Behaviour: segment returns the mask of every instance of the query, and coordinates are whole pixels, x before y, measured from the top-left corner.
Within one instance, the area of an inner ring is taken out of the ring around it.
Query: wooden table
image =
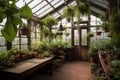
[[[0,73],[3,75],[4,74],[6,76],[11,77],[16,80],[24,80],[24,77],[29,75],[33,73],[42,67],[48,64],[52,63],[52,58],[47,58],[41,59],[31,58],[33,59],[29,59],[21,62],[15,63],[17,64],[13,67],[7,68],[1,71]],[[52,65],[51,66],[52,68]]]

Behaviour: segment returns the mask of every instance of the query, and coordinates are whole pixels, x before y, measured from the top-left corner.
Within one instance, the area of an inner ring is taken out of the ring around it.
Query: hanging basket
[[[67,37],[68,35],[69,37],[70,33],[65,33]]]
[[[30,34],[30,30],[27,28],[24,28],[20,29],[20,34],[23,35],[29,35]]]
[[[63,32],[58,32],[55,34],[59,35],[63,35]]]
[[[97,35],[101,35],[102,32],[101,31],[97,31],[96,34]]]

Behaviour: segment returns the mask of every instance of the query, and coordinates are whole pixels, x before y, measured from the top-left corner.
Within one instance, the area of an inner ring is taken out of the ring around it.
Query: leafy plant
[[[118,8],[114,8],[112,11],[109,21],[110,32],[111,30],[112,34],[116,34],[117,36],[120,32],[120,24],[119,26],[120,20],[120,15],[117,9]]]
[[[56,20],[53,16],[49,15],[45,17],[42,21],[46,27],[47,26],[50,30],[52,26],[57,24],[58,20],[57,22],[57,18]]]
[[[93,37],[94,35],[94,33],[90,32],[88,32],[87,35],[87,37]]]
[[[13,60],[15,60],[15,56],[18,51],[18,49],[17,48],[13,48],[13,49],[5,51],[6,52],[0,53],[0,69],[13,66],[15,65],[15,61]]]
[[[101,74],[100,76],[100,80],[106,80],[107,79],[105,75],[106,74]]]
[[[21,16],[27,19],[28,21],[30,19],[32,15],[32,11],[31,10],[28,6],[27,4],[20,9],[19,10],[15,4],[17,2],[14,0],[4,0],[6,1],[2,0],[0,2],[1,6],[0,4],[0,23],[6,18],[7,21],[6,22],[4,26],[1,30],[2,36],[7,40],[10,42],[12,42],[16,36],[17,34],[18,29],[17,28],[18,25],[22,24]]]
[[[82,3],[78,2],[76,6],[77,7],[79,11],[78,12],[82,15],[88,15],[90,12],[90,7],[88,2]]]
[[[118,69],[116,70],[117,72],[119,68],[120,71],[120,60],[113,60],[112,62],[111,60],[111,65],[112,67]]]
[[[106,16],[102,14],[100,17],[100,18],[102,21],[101,25],[99,26],[106,32],[110,31],[109,30],[109,24],[108,20]]]
[[[65,18],[70,19],[75,15],[74,6],[70,5],[71,6],[68,6],[64,8],[62,16]]]

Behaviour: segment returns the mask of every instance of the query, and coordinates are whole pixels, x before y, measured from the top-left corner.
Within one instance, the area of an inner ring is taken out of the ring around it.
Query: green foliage
[[[1,32],[4,37],[10,42],[13,41],[17,34],[17,30],[16,27],[13,26],[9,21],[9,19],[3,29],[1,29]]]
[[[19,10],[15,4],[16,2],[16,0],[1,0],[0,3],[0,24],[6,17],[7,21],[5,24],[5,25],[1,31],[2,34],[4,38],[10,42],[12,42],[16,36],[17,34],[17,26],[21,24],[22,24],[21,16],[24,16],[27,20],[31,18],[32,14],[32,12],[30,8],[29,9],[28,5],[26,5],[22,8],[20,9]]]
[[[111,30],[112,34],[116,34],[117,36],[120,32],[120,24],[119,26],[120,22],[120,14],[118,12],[117,8],[114,8],[112,11],[109,21],[110,32]]]
[[[114,75],[113,80],[119,80],[120,78],[120,72],[118,72],[118,73]]]
[[[100,76],[100,80],[106,80],[106,78],[105,74],[101,74]]]
[[[114,46],[115,46],[120,49],[120,34],[116,34],[118,35],[112,35],[111,43],[113,47]]]
[[[114,60],[112,61],[111,62],[111,66],[114,68],[119,68],[120,71],[120,60]]]
[[[74,8],[75,7],[71,5],[69,6],[68,6],[64,8],[62,16],[65,18],[71,19],[75,14]]]
[[[89,53],[88,54],[92,56],[93,55],[97,55],[95,54],[99,51],[97,50],[105,50],[107,48],[112,49],[111,43],[110,40],[93,40],[90,42],[90,46]]]
[[[58,20],[53,17],[54,16],[49,15],[45,17],[42,21],[44,25],[48,27],[52,27],[52,26],[57,24]]]
[[[32,16],[32,11],[30,7],[26,4],[26,5],[22,7],[21,12],[22,16],[26,18],[28,21]]]
[[[14,66],[15,62],[14,63],[15,57],[16,52],[17,54],[18,49],[16,48],[14,48],[12,49],[2,53],[0,53],[0,69],[8,67]]]
[[[90,32],[88,32],[87,35],[87,37],[93,37],[94,35],[94,33]]]
[[[102,14],[100,17],[100,18],[102,21],[101,25],[99,26],[106,32],[110,31],[109,30],[109,24],[108,20],[106,16]]]
[[[84,3],[80,3],[77,5],[80,13],[82,15],[88,15],[90,13],[90,9],[89,4],[88,2]]]

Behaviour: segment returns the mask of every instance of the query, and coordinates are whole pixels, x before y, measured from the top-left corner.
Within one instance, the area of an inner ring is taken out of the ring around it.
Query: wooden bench
[[[107,79],[107,80],[111,80],[109,76],[109,71],[110,73],[109,67],[110,66],[106,64],[103,57],[102,56],[100,52],[99,55],[99,59],[104,72]]]
[[[13,67],[7,68],[1,71],[0,72],[1,74],[6,76],[7,77],[14,78],[12,79],[19,80],[24,80],[25,77],[33,73],[44,66],[51,63],[52,64],[52,58],[47,58],[41,59],[31,58],[33,59],[29,59],[21,62],[15,63],[17,64]],[[51,66],[51,71],[52,69],[52,65]]]

